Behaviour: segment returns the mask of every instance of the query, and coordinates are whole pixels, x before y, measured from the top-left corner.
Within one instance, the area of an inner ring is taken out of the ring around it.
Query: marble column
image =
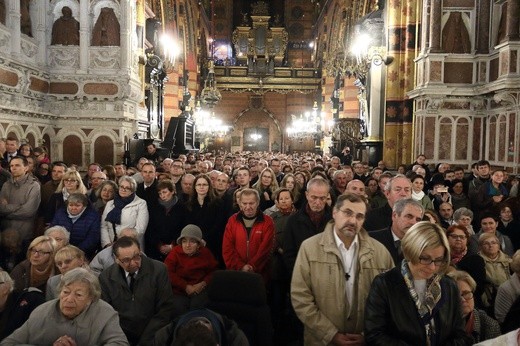
[[[89,14],[90,7],[89,9],[90,1],[88,0],[80,0],[80,13],[79,17],[80,27],[80,60],[79,69],[78,73],[87,73],[88,68],[89,64],[89,49],[90,45],[89,34],[92,18]]]
[[[432,0],[430,4],[430,31],[429,36],[430,40],[429,45],[429,51],[433,53],[440,52],[441,50],[441,26],[442,6],[440,0]]]
[[[38,6],[38,15],[35,19],[34,34],[35,39],[38,41],[38,52],[36,60],[37,64],[41,66],[45,65],[47,61],[47,38],[46,34],[47,30],[47,27],[52,27],[52,24],[48,25],[47,20],[48,22],[49,1],[38,1],[32,3]]]
[[[132,48],[131,39],[132,39],[131,34],[135,28],[134,13],[134,8],[135,4],[131,5],[126,1],[121,1],[120,14],[120,26],[121,38],[120,42],[121,66],[122,72],[126,74],[130,74],[131,46]]]
[[[6,4],[7,9],[6,23],[10,30],[11,36],[11,55],[15,58],[20,56],[21,48],[21,34],[20,23],[21,19],[20,8],[20,0],[8,0]]]
[[[477,17],[478,18],[477,25],[477,53],[489,53],[489,36],[490,14],[490,7],[491,5],[489,0],[483,0],[478,2],[479,5]]]
[[[520,39],[519,30],[519,20],[520,0],[508,0],[507,5],[506,31],[507,32],[506,36],[509,41],[516,41]]]

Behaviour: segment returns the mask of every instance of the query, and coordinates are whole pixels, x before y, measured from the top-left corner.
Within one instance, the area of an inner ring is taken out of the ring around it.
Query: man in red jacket
[[[263,214],[259,209],[259,195],[257,191],[253,189],[247,188],[239,192],[238,203],[241,211],[231,216],[228,221],[225,229],[223,241],[223,257],[227,269],[260,273],[267,282],[270,268],[270,258],[274,243],[274,224],[272,218]]]

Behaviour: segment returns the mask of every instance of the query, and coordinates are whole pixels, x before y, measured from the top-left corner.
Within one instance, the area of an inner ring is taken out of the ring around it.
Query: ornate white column
[[[21,19],[20,8],[20,0],[7,0],[8,12],[7,19],[6,23],[10,30],[11,34],[11,53],[14,59],[20,56],[21,48],[21,36],[20,23]]]
[[[91,17],[89,14],[89,10],[90,0],[80,0],[80,61],[78,73],[87,73],[89,62],[89,55],[90,37],[89,33],[91,25]]]
[[[121,68],[124,72],[126,74],[130,75],[131,59],[131,38],[132,40],[131,34],[135,25],[135,20],[133,17],[133,9],[131,5],[128,0],[124,0],[120,2],[121,6],[120,9],[121,16],[120,20],[121,36],[120,46],[121,52]]]
[[[47,30],[47,25],[51,30],[52,26],[52,23],[47,23],[48,19],[49,3],[48,1],[38,1],[32,3],[37,5],[38,15],[35,19],[36,25],[35,24],[34,37],[38,43],[38,52],[36,60],[37,64],[41,66],[45,65],[47,61],[47,38],[46,34]]]

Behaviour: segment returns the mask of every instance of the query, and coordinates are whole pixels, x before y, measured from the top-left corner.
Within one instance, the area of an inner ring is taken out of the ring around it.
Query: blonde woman
[[[70,194],[75,193],[87,194],[87,189],[84,184],[79,173],[75,170],[70,169],[66,172],[65,172],[60,183],[57,188],[55,193],[51,196],[47,205],[47,209],[45,215],[45,222],[48,226],[53,219],[56,212],[59,208],[65,207],[65,203],[70,195]]]
[[[274,205],[274,201],[272,197],[272,193],[277,190],[279,186],[274,172],[271,168],[267,167],[260,173],[258,180],[252,187],[257,190],[260,196],[260,210],[263,211],[270,207]]]

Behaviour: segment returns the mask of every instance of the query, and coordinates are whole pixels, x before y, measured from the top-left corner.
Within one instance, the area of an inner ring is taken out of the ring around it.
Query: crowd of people
[[[44,147],[33,148],[12,138],[0,142],[0,151],[4,151],[0,178],[0,345],[32,344],[73,345],[109,344],[126,345],[202,344],[207,345],[255,345],[255,338],[240,329],[242,321],[208,309],[212,297],[207,291],[217,270],[231,270],[257,275],[267,290],[274,345],[386,345],[396,343],[430,345],[470,345],[493,339],[518,339],[520,300],[520,216],[518,193],[519,178],[482,160],[475,163],[470,172],[445,162],[429,166],[424,155],[393,173],[381,161],[373,169],[363,162],[345,163],[343,157],[309,153],[289,154],[261,152],[227,153],[191,153],[174,158],[160,158],[153,143],[131,168],[122,163],[104,166],[91,162],[84,177],[74,164],[51,160]]]

